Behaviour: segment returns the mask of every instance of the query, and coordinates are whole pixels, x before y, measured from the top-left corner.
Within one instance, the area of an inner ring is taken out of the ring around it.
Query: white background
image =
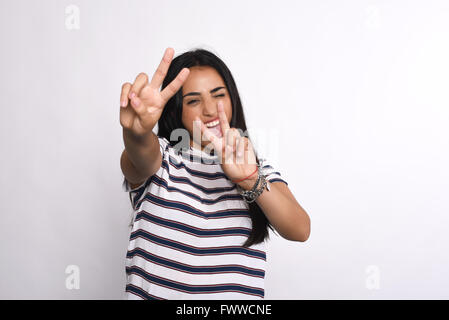
[[[175,48],[175,55],[197,47],[208,49],[220,56],[232,71],[241,95],[250,133],[265,130],[275,139],[258,149],[269,153],[299,202],[312,218],[312,233],[307,243],[291,242],[273,234],[268,242],[266,299],[449,299],[449,171],[447,165],[449,161],[449,1],[261,1],[1,1],[0,7],[1,60],[1,101],[0,134],[1,152],[0,299],[121,299],[125,280],[124,265],[131,213],[128,194],[121,190],[122,176],[119,161],[123,147],[122,132],[119,122],[119,98],[122,82],[133,81],[139,72],[153,73],[167,47]],[[74,264],[80,269],[80,289],[66,289],[66,268]],[[70,29],[66,9],[70,4],[79,8],[79,29]]]

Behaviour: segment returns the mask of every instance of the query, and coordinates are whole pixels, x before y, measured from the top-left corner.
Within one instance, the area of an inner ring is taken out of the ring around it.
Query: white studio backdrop
[[[0,5],[1,63],[1,150],[0,299],[121,299],[125,283],[124,261],[128,242],[131,208],[128,196],[121,188],[122,178],[119,161],[124,146],[119,121],[119,96],[122,82],[132,82],[140,71],[152,75],[167,47],[175,48],[175,55],[197,47],[211,50],[224,60],[233,74],[240,92],[250,132],[254,132],[260,150],[273,160],[299,202],[311,217],[312,231],[308,242],[291,242],[271,233],[267,249],[266,299],[449,299],[449,169],[449,37],[449,1],[193,1],[1,1]]]

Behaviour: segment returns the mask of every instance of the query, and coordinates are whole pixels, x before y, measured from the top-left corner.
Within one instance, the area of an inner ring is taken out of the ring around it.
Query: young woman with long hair
[[[132,84],[127,82],[122,86],[120,116],[125,147],[121,157],[121,168],[124,176],[123,187],[129,194],[134,214],[126,261],[127,284],[126,293],[128,299],[255,299],[264,297],[264,282],[266,258],[265,245],[269,228],[290,241],[306,241],[310,233],[310,218],[291,193],[287,183],[266,159],[259,159],[250,139],[238,90],[230,71],[221,59],[211,52],[203,49],[188,51],[173,59],[174,50],[168,47],[158,68],[151,79],[144,73],[140,73]],[[152,131],[158,125],[158,135]]]

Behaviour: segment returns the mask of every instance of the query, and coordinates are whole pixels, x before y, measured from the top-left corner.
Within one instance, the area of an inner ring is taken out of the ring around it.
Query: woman
[[[127,82],[122,86],[120,115],[125,147],[121,159],[121,166],[124,177],[123,187],[129,194],[135,212],[127,255],[127,299],[248,299],[263,298],[266,256],[264,240],[268,237],[268,228],[274,229],[287,240],[306,241],[310,233],[310,219],[290,191],[287,184],[270,164],[258,160],[248,135],[241,103],[233,77],[223,61],[211,52],[200,49],[187,52],[173,59],[174,51],[169,47],[150,82],[146,74],[140,73],[132,84]],[[187,136],[188,144],[177,148],[171,138],[180,136]],[[158,136],[152,132],[157,122]]]

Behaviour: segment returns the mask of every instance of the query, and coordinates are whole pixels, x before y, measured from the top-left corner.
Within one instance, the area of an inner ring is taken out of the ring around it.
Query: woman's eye
[[[188,105],[193,104],[199,101],[200,100],[189,100],[191,101],[187,102]],[[217,97],[223,97],[226,95],[224,94],[220,94],[213,97],[219,98]]]

